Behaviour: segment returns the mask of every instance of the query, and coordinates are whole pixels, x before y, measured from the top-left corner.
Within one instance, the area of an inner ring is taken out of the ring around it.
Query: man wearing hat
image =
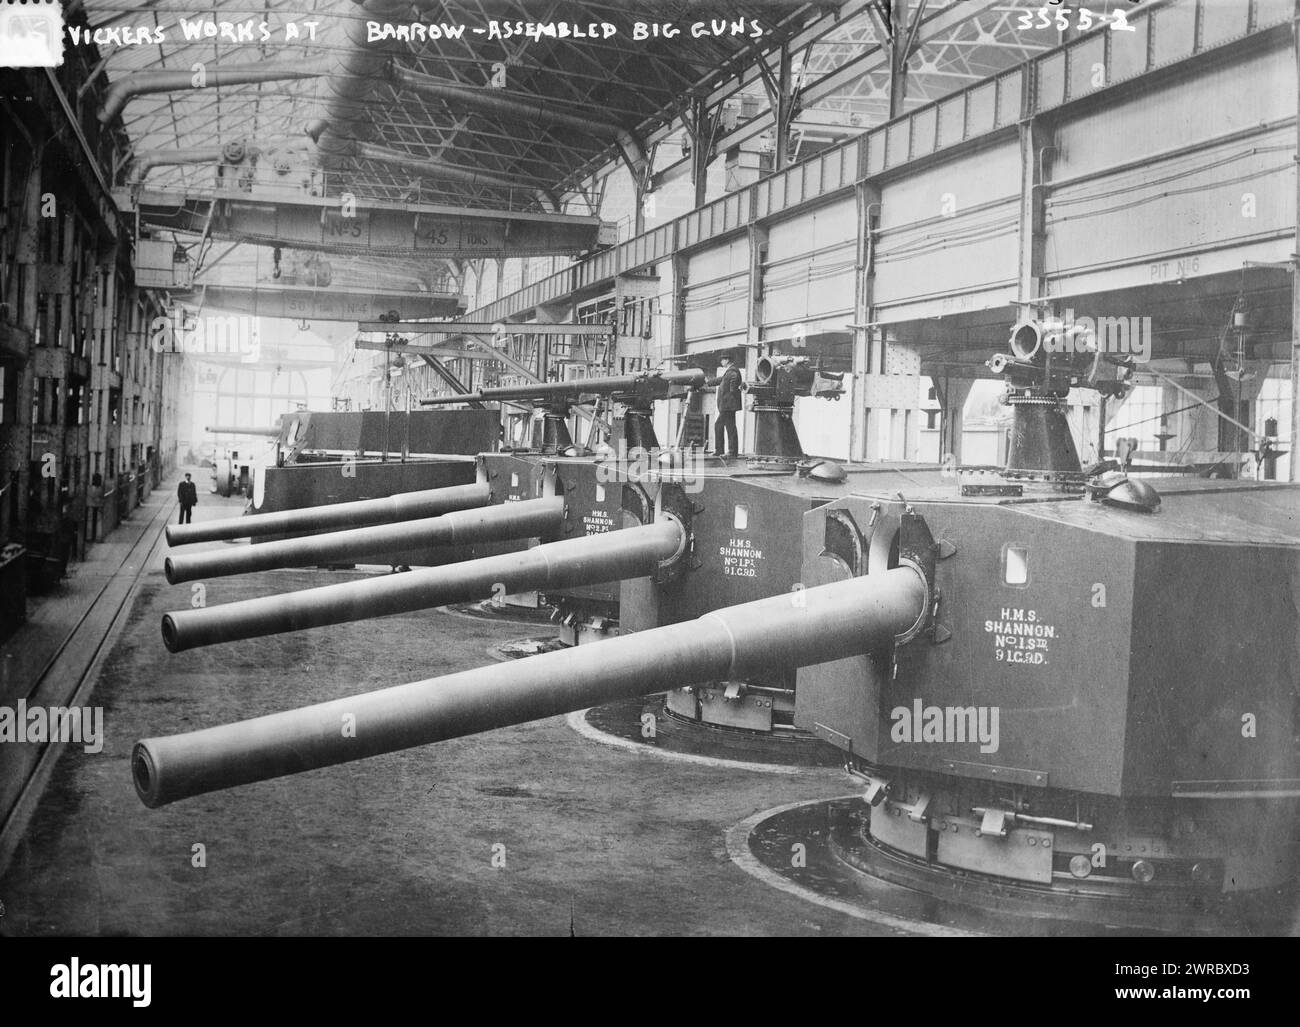
[[[192,507],[197,504],[197,490],[191,479],[191,474],[186,472],[184,481],[179,484],[177,493],[180,506],[179,524],[191,523]]]
[[[731,356],[722,356],[721,361],[721,372],[718,377],[709,380],[708,384],[717,386],[716,399],[717,414],[715,424],[714,453],[732,458],[738,456],[738,434],[735,420],[736,414],[741,408],[742,376]],[[724,452],[724,432],[726,436],[727,446]]]

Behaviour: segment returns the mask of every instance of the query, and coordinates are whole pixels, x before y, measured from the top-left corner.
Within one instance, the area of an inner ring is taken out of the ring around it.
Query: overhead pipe
[[[535,181],[422,158],[373,143],[378,130],[373,117],[376,85],[390,85],[388,68],[396,51],[396,40],[374,43],[367,42],[366,20],[406,21],[411,7],[409,0],[356,0],[367,17],[348,20],[343,27],[348,47],[326,80],[327,99],[322,113],[306,127],[307,135],[316,142],[324,167],[336,168],[340,159],[365,159],[396,165],[418,175],[497,189],[521,189],[558,211],[558,201],[541,189]],[[415,6],[438,7],[434,0],[419,0]]]
[[[462,182],[483,187],[525,190],[531,195],[538,187],[535,181],[430,160],[362,140],[343,139],[321,133],[321,148],[328,142],[330,148],[329,157],[337,159],[343,157],[371,160],[395,165],[424,176]]]
[[[143,180],[153,168],[193,164],[221,163],[233,163],[226,160],[224,145],[172,150],[156,150],[137,153],[132,160],[134,180],[137,184]]]
[[[386,22],[407,20],[411,5],[403,0],[365,0],[356,4],[368,17],[350,17],[342,25],[346,48],[334,64],[324,84],[323,112],[306,130],[317,144],[323,158],[352,157],[355,143],[374,139],[378,130],[373,114],[375,86],[383,80],[386,67],[396,50],[396,40],[367,43],[367,20]]]
[[[487,87],[478,87],[450,82],[393,64],[390,73],[395,84],[419,95],[436,99],[474,111],[496,114],[534,124],[558,125],[578,131],[614,139],[627,162],[639,179],[644,171],[647,160],[644,150],[634,135],[619,123],[592,113],[565,110],[554,106],[551,100],[538,97],[526,97]]]
[[[533,180],[426,159],[372,143],[377,130],[373,115],[375,85],[387,80],[387,69],[395,49],[395,40],[375,45],[367,42],[366,17],[346,20],[342,29],[349,46],[340,59],[317,58],[295,64],[267,64],[214,67],[207,71],[206,85],[217,86],[324,77],[328,94],[323,113],[308,125],[305,131],[316,145],[323,168],[337,170],[339,159],[365,159],[399,166],[417,175],[497,189],[520,189],[558,211],[558,199],[538,186]],[[98,119],[105,124],[135,96],[193,89],[192,71],[145,71],[131,74],[111,86]],[[155,166],[221,161],[223,147],[203,147],[190,150],[158,151],[137,162],[137,183]],[[404,0],[364,0],[357,5],[375,21],[404,20],[412,5]],[[436,7],[432,0],[419,0],[415,6]]]
[[[230,140],[216,145],[168,150],[150,150],[136,153],[132,161],[135,184],[139,185],[153,168],[191,164],[217,163],[234,167],[282,148],[290,148],[303,145],[296,140],[285,137],[276,137],[253,144],[249,139]]]
[[[329,74],[334,63],[331,59],[315,58],[297,63],[266,62],[252,65],[214,66],[205,70],[205,88],[230,85],[241,85],[321,77]],[[106,124],[123,110],[126,104],[135,96],[157,94],[193,89],[194,71],[153,70],[133,72],[112,84],[107,92],[103,106],[98,116],[100,122]]]

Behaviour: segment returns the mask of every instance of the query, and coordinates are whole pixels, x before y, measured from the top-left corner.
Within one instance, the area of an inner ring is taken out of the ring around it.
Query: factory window
[[[595,484],[595,502],[599,503],[605,501],[606,496],[605,487],[601,484]]]
[[[512,472],[510,476],[510,488],[519,488],[519,476],[517,472]]]
[[[76,426],[82,423],[82,391],[80,385],[69,384],[65,387],[64,414],[64,425],[70,427]]]
[[[736,505],[734,509],[733,526],[735,530],[746,530],[748,523],[748,507],[745,505]]]
[[[1025,585],[1029,582],[1028,552],[1027,548],[1022,546],[1009,545],[1004,548],[1004,582],[1009,585]]]
[[[58,227],[58,219],[54,218],[42,219],[37,235],[38,247],[38,263],[54,263],[57,248],[56,241],[54,237]]]
[[[36,425],[45,423],[46,405],[46,378],[37,376],[33,381],[32,400],[32,411],[31,424]]]

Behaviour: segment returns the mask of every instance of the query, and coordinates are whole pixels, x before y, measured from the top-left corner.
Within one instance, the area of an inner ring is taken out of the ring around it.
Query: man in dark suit
[[[187,472],[184,481],[179,484],[177,493],[180,506],[179,523],[183,524],[191,522],[193,506],[197,504],[197,490],[191,479],[191,474]]]
[[[733,360],[725,355],[721,360],[721,372],[718,377],[710,379],[707,384],[717,386],[714,454],[724,455],[724,432],[727,440],[726,457],[738,457],[738,436],[735,417],[741,406],[742,377]]]

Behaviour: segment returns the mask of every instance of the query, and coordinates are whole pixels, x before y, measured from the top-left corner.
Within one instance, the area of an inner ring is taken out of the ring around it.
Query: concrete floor
[[[214,725],[492,662],[493,645],[538,629],[438,612],[401,616],[176,654],[167,654],[158,632],[162,612],[189,606],[190,586],[167,586],[160,569],[165,544],[155,547],[129,616],[87,701],[104,707],[106,742],[97,756],[66,748],[0,882],[5,935],[551,935],[860,934],[892,932],[768,887],[729,861],[724,840],[728,827],[753,813],[792,801],[830,797],[854,790],[835,770],[809,770],[788,776],[688,763],[609,747],[579,736],[561,717],[192,799],[151,811],[136,799],[127,765],[131,746],[138,738]],[[210,604],[344,580],[344,572],[282,571],[207,582]],[[241,503],[204,496],[196,520],[238,514]],[[493,845],[505,845],[506,867],[492,867]],[[207,867],[191,866],[196,843],[205,846]]]

